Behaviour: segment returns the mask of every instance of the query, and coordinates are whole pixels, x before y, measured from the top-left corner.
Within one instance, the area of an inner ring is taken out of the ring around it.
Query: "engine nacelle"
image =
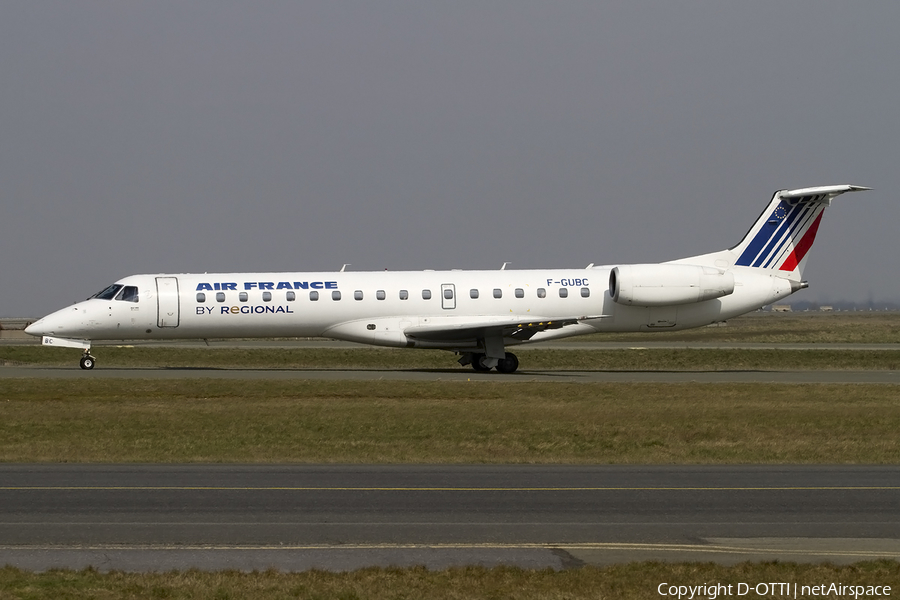
[[[706,266],[673,264],[646,264],[642,265],[625,265],[616,267],[610,272],[609,287],[610,294],[614,301],[621,304],[645,307],[694,303],[717,298],[733,293],[735,285],[733,273]]]

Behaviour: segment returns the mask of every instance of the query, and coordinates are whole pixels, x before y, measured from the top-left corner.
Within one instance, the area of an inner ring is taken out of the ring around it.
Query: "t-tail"
[[[796,285],[802,283],[802,276],[808,254],[815,240],[825,208],[830,206],[832,199],[844,193],[868,190],[872,188],[850,185],[835,185],[778,191],[739,244],[728,250],[708,255],[673,261],[679,263],[707,264],[721,268],[744,267],[759,269],[789,280]]]

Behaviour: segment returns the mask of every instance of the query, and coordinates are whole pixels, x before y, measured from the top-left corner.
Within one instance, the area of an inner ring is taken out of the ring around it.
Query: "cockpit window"
[[[113,299],[120,290],[124,287],[120,284],[114,284],[107,287],[107,288],[91,297],[103,300],[109,300]]]
[[[119,293],[116,297],[116,300],[123,301],[133,302],[137,303],[139,299],[138,288],[135,286],[125,286]]]

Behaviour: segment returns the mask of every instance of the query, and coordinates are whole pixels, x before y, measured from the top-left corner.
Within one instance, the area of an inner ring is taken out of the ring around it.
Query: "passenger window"
[[[363,300],[363,292],[360,290],[356,290],[354,293],[354,299],[358,301]]]
[[[268,291],[264,291],[262,295],[262,298],[264,302],[270,302],[272,299],[272,293]]]
[[[377,290],[376,293],[376,299],[379,300],[385,300],[386,298],[386,294],[384,290]]]
[[[225,293],[223,292],[217,292],[216,294],[216,298],[217,302],[221,302],[220,303],[225,301]]]
[[[524,298],[524,289],[520,288],[516,288],[515,291],[515,297],[518,298]]]
[[[138,288],[135,286],[125,286],[119,293],[116,297],[116,300],[132,302],[138,302]]]
[[[537,291],[537,297],[540,298],[545,298],[546,296],[546,289],[544,288],[538,288]]]
[[[294,291],[287,291],[286,294],[286,301],[292,302],[296,300],[296,295]]]
[[[585,298],[590,297],[590,289],[588,288],[581,288],[581,296]]]
[[[248,293],[246,292],[240,292],[239,295],[239,300],[242,302],[247,302],[248,300]]]
[[[332,294],[332,300],[337,301],[341,300],[341,292],[339,291],[333,291]]]
[[[453,299],[453,290],[451,289],[445,289],[443,292],[444,298],[450,300],[448,299]]]
[[[475,299],[479,298],[479,290],[477,289],[471,289],[470,292],[470,298]]]
[[[422,297],[424,300],[428,300],[432,298],[431,290],[427,289],[423,289],[422,292]]]
[[[493,289],[493,297],[498,299],[503,297],[502,296],[502,290],[498,288],[494,288],[496,289]]]
[[[309,296],[310,301],[316,301],[319,299],[319,295],[318,291],[310,291]]]
[[[400,300],[407,300],[409,296],[409,294],[407,290],[400,290],[399,292],[399,296]]]
[[[568,295],[568,289],[566,288],[559,288],[559,297],[562,298],[566,298]]]
[[[206,297],[205,293],[199,291],[196,295],[196,299],[198,303],[203,303],[206,301]]]

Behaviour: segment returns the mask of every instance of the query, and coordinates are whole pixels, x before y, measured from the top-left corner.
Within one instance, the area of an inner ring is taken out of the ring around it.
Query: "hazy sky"
[[[279,2],[175,1],[121,2],[9,0],[0,11],[0,316],[38,316],[78,301],[129,273],[335,270],[350,262],[352,270],[482,268],[585,267],[588,263],[655,262],[722,249],[738,242],[776,189],[848,183],[876,187],[876,191],[840,196],[823,220],[806,275],[812,287],[794,296],[798,300],[900,300],[897,263],[900,114],[900,2],[689,2],[365,1]]]

